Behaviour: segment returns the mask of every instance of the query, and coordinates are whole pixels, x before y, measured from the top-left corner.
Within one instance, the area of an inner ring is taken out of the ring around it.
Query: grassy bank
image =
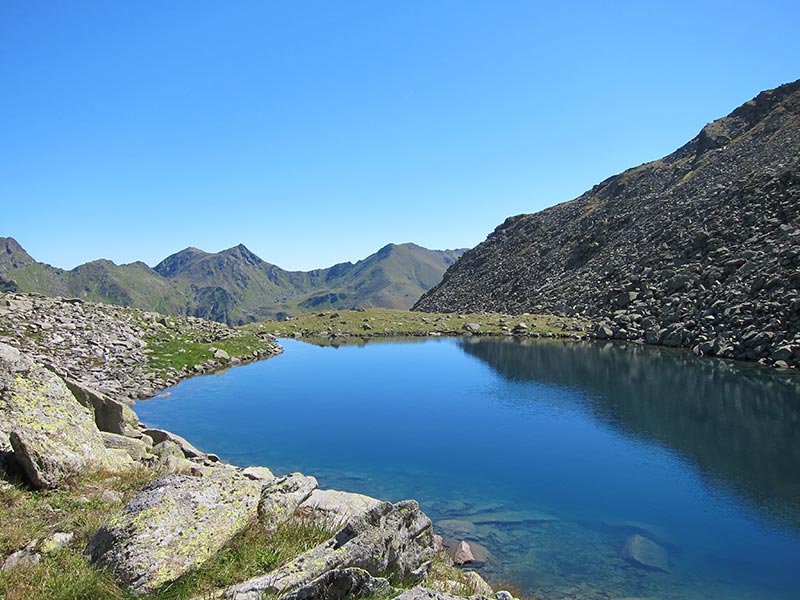
[[[426,313],[410,311],[372,308],[363,310],[327,311],[303,315],[284,321],[269,321],[245,326],[246,330],[269,333],[281,337],[315,337],[348,336],[364,338],[383,337],[449,335],[508,335],[563,336],[583,335],[589,323],[578,319],[545,315],[526,314],[513,316],[496,313]]]

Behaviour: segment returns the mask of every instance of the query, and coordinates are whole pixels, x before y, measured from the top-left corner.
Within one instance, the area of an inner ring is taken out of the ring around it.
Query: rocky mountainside
[[[447,267],[457,260],[464,250],[434,251],[412,244],[388,245],[372,255],[354,264],[349,262],[307,272],[286,271],[263,260],[241,245],[216,253],[208,253],[195,248],[188,248],[166,258],[153,269],[141,262],[119,265],[107,260],[96,260],[67,271],[36,261],[12,238],[0,238],[0,291],[37,293],[46,295],[72,297],[155,311],[172,315],[188,315],[231,324],[240,324],[328,308],[344,309],[373,307],[408,308],[426,291],[438,283]]]
[[[707,125],[693,140],[665,158],[627,170],[600,183],[576,199],[536,213],[511,217],[447,271],[442,282],[421,298],[414,308],[423,311],[493,311],[513,313],[533,312],[588,317],[598,322],[596,337],[625,339],[693,349],[696,353],[753,360],[784,366],[800,364],[800,85],[799,81],[764,92],[726,116]]]

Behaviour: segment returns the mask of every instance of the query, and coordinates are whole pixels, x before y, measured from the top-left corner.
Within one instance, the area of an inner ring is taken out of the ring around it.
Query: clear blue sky
[[[665,155],[693,137],[705,123],[724,115],[762,90],[800,78],[800,3],[796,1],[540,2],[468,1],[253,2],[55,1],[2,0],[0,8],[0,235],[15,237],[35,258],[66,269],[101,256],[119,263],[141,259],[151,265],[188,245],[214,252],[241,242],[266,260],[286,268],[307,269],[365,257],[387,243],[412,241],[431,248],[472,247],[510,215],[539,210],[574,197],[614,173]]]

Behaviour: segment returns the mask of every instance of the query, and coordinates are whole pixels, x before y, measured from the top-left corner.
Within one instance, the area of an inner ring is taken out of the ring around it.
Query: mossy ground
[[[513,316],[496,313],[427,313],[412,311],[373,308],[364,310],[326,311],[299,316],[286,321],[269,321],[245,326],[245,330],[266,332],[285,337],[297,334],[307,337],[318,337],[321,333],[327,336],[336,335],[348,335],[361,338],[442,335],[462,335],[466,333],[465,324],[478,324],[480,335],[508,335],[518,324],[523,323],[527,326],[526,332],[542,335],[563,335],[581,331],[589,324],[578,319],[545,315],[526,314]]]

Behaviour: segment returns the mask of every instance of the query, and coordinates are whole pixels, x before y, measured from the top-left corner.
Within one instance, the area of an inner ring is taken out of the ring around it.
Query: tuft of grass
[[[479,591],[472,581],[466,577],[461,569],[453,565],[452,562],[444,552],[436,552],[430,568],[426,585],[455,595],[464,596],[470,596],[479,593]]]

